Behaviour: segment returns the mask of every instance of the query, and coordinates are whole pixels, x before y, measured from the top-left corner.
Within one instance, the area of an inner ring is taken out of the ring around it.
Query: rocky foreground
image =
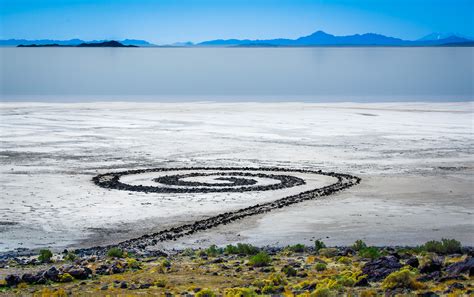
[[[259,248],[246,244],[230,245],[223,248],[212,246],[206,249],[177,251],[150,257],[137,256],[112,247],[105,256],[82,256],[70,251],[56,256],[47,250],[42,250],[37,258],[15,258],[5,259],[0,262],[0,292],[1,296],[20,295],[53,296],[86,295],[103,296],[163,295],[200,296],[245,296],[268,295],[303,296],[371,296],[388,295],[431,296],[466,296],[474,294],[474,248],[462,247],[458,241],[445,239],[441,241],[431,241],[422,246],[413,248],[401,247],[370,247],[358,240],[352,247],[326,247],[322,241],[317,240],[314,246],[295,245],[284,248]]]

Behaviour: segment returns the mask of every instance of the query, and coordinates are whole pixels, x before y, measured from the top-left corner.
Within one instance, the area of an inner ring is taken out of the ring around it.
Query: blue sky
[[[261,39],[281,37],[292,38],[307,35],[319,29],[337,35],[373,32],[408,39],[416,39],[433,32],[454,32],[474,37],[474,0],[252,0],[78,0],[0,0],[0,38],[51,39],[63,39],[78,38],[87,40],[98,39],[122,39],[126,38],[143,39],[161,44],[182,41],[199,41],[222,38],[240,38]]]

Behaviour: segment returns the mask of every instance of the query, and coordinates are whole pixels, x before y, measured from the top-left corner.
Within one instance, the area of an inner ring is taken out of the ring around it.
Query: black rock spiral
[[[305,184],[303,179],[290,175],[291,172],[315,174],[335,177],[338,181],[330,185],[309,190],[272,201],[243,208],[235,211],[227,212],[212,217],[168,229],[155,233],[124,241],[116,245],[102,246],[78,250],[78,253],[103,255],[110,247],[117,246],[123,249],[138,252],[146,251],[147,247],[155,245],[159,242],[172,240],[220,225],[225,224],[250,216],[263,213],[297,203],[336,193],[360,183],[360,178],[352,175],[332,172],[326,172],[302,169],[291,169],[271,167],[267,168],[259,168],[245,167],[241,168],[231,167],[190,167],[186,168],[159,168],[124,171],[99,175],[93,178],[93,182],[97,185],[104,188],[132,191],[163,193],[193,193],[226,192],[265,191],[287,188]],[[120,177],[131,174],[138,174],[152,172],[165,172],[167,171],[213,171],[209,173],[194,172],[185,174],[165,175],[155,179],[159,185],[153,186],[130,185],[120,182]],[[188,181],[182,179],[199,176],[220,176],[216,180],[225,182],[207,183]],[[279,182],[269,185],[258,185],[254,177],[274,179]],[[252,173],[256,171],[264,171],[269,173]]]
[[[233,168],[174,168],[170,169],[160,168],[152,168],[154,169],[133,170],[104,174],[94,177],[93,182],[98,185],[105,188],[139,192],[156,193],[200,193],[223,192],[238,192],[275,190],[297,186],[306,184],[303,179],[289,175],[261,173],[242,172],[257,169]],[[212,171],[211,173],[194,172],[185,174],[165,175],[152,180],[162,185],[151,186],[132,185],[121,182],[120,178],[125,175],[140,174],[152,172],[177,171],[201,170]],[[228,181],[225,183],[206,183],[191,181],[184,181],[185,178],[200,177],[209,177],[211,176],[220,176],[214,180],[221,181]],[[278,182],[267,185],[258,185],[256,180],[251,177],[265,178],[277,181]]]

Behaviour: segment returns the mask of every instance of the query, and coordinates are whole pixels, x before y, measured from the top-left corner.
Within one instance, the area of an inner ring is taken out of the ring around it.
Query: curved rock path
[[[281,189],[301,185],[305,183],[301,178],[290,175],[291,172],[306,173],[329,176],[337,178],[337,182],[327,186],[316,188],[269,202],[258,204],[237,210],[220,214],[209,218],[196,221],[194,223],[186,224],[124,241],[114,245],[100,246],[75,250],[79,255],[103,255],[112,247],[116,247],[139,254],[148,253],[147,248],[155,245],[159,242],[174,240],[178,238],[215,227],[222,224],[227,224],[246,217],[263,213],[304,201],[330,195],[348,188],[360,183],[361,178],[348,174],[300,169],[291,169],[272,167],[261,168],[245,167],[188,167],[184,168],[157,168],[126,171],[102,174],[93,178],[93,182],[100,187],[119,190],[164,193],[196,193],[261,191]],[[209,170],[214,172],[210,174],[197,173],[166,175],[154,180],[158,185],[154,186],[132,185],[120,182],[120,177],[127,175],[154,172],[181,171],[198,171]],[[220,176],[213,181],[222,181],[222,183],[207,183],[182,180],[188,178],[200,176],[212,176]],[[259,185],[253,177],[261,177],[279,181],[269,185]],[[250,171],[264,171],[269,173],[250,173]],[[284,172],[289,174],[279,174],[275,172]]]

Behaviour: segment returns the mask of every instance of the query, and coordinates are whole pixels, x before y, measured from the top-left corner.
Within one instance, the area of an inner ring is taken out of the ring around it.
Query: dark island
[[[35,44],[25,45],[21,44],[16,47],[139,47],[135,45],[125,45],[117,41],[112,40],[112,41],[99,42],[87,43],[83,43],[76,45],[61,45],[56,43],[52,44]]]

